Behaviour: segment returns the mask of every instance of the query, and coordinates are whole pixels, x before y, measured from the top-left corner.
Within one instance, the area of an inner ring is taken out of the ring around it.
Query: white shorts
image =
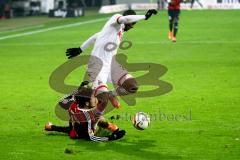
[[[117,86],[121,86],[125,80],[132,77],[128,72],[128,71],[121,66],[117,61],[112,61],[111,65],[104,65],[100,59],[92,57],[88,64],[88,66],[87,73],[90,79],[90,80],[93,84],[93,88],[95,91],[95,95],[96,95],[103,92],[107,92],[108,90],[107,82],[108,83],[112,83],[115,87]]]

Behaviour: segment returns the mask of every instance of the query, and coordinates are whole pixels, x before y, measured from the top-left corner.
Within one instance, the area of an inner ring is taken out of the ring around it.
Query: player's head
[[[134,10],[128,9],[130,10],[127,10],[123,12],[123,16],[132,15],[136,15],[136,12]],[[135,22],[133,23],[125,24],[124,31],[128,31],[129,29],[133,28],[133,27],[136,23]]]
[[[123,16],[130,15],[136,15],[136,12],[134,10],[128,9],[130,10],[127,10],[123,12]]]
[[[74,98],[75,100],[78,104],[80,108],[92,108],[96,106],[98,102],[97,101],[96,97],[93,96],[93,91],[91,87],[88,85],[91,84],[87,81],[83,81],[78,89],[78,91],[75,95]]]

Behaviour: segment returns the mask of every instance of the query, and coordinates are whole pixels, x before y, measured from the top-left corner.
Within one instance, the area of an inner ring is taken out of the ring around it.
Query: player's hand
[[[125,130],[119,130],[119,129],[115,131],[109,136],[109,139],[110,141],[115,140],[121,139],[125,134],[126,133]]]
[[[66,51],[66,55],[68,58],[69,59],[70,59],[76,56],[81,55],[79,54],[83,52],[82,51],[80,47],[78,48],[68,48]]]
[[[145,20],[148,20],[153,14],[156,15],[157,13],[158,12],[154,9],[150,9],[150,11],[149,9],[145,15]]]

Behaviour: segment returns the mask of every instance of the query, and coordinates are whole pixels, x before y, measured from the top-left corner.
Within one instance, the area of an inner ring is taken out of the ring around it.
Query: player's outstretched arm
[[[145,15],[132,15],[122,16],[117,19],[117,22],[120,24],[127,24],[136,22],[142,20],[148,20],[153,14],[156,15],[157,13],[158,12],[154,9],[151,9],[150,11],[149,9]]]
[[[129,15],[125,16],[122,16],[117,19],[117,22],[120,24],[127,24],[132,23],[142,20],[146,19],[145,18],[145,16],[143,15]]]
[[[69,59],[70,59],[81,54],[89,45],[94,44],[97,38],[98,34],[97,32],[96,34],[95,34],[85,41],[80,47],[76,48],[68,48],[66,51],[66,55],[68,58]]]
[[[83,43],[80,47],[82,50],[83,51],[90,45],[95,43],[95,42],[97,38],[99,33],[96,33],[93,35]]]

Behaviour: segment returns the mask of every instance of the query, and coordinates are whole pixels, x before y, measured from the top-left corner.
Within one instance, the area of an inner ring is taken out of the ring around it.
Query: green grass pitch
[[[67,123],[56,117],[54,109],[58,99],[64,95],[50,88],[48,81],[51,74],[57,67],[66,62],[65,53],[66,48],[78,46],[92,34],[99,31],[104,24],[106,20],[82,25],[56,29],[28,35],[21,34],[43,30],[49,28],[108,17],[109,15],[93,15],[81,18],[65,19],[50,19],[42,17],[35,18],[4,20],[0,21],[0,102],[0,159],[32,160],[37,159],[79,159],[117,159],[156,159],[160,160],[169,159],[200,159],[227,159],[239,159],[240,155],[240,44],[240,10],[220,11],[182,11],[180,18],[179,31],[177,38],[177,43],[172,43],[167,39],[168,19],[166,11],[161,12],[148,21],[143,21],[136,24],[135,28],[124,35],[124,39],[132,41],[133,45],[129,50],[118,50],[128,56],[128,63],[157,63],[166,66],[169,70],[160,79],[172,84],[173,90],[167,94],[156,97],[146,98],[138,98],[136,106],[130,108],[122,100],[122,108],[108,113],[106,117],[119,114],[126,118],[116,121],[120,128],[125,129],[128,134],[120,141],[105,143],[98,143],[81,140],[72,140],[62,134],[47,134],[43,129],[45,123],[49,121],[63,125]],[[155,114],[159,117],[152,120],[151,125],[147,130],[139,131],[132,126],[128,116],[140,111],[151,114]],[[75,69],[66,80],[66,84],[78,85],[83,77],[85,67]],[[141,91],[151,89],[153,86],[140,86]],[[1,38],[11,35],[18,36],[5,39]],[[136,76],[144,74],[143,72],[132,73]],[[84,54],[88,55],[92,49],[90,47]],[[71,154],[64,153],[66,149],[71,150]]]

